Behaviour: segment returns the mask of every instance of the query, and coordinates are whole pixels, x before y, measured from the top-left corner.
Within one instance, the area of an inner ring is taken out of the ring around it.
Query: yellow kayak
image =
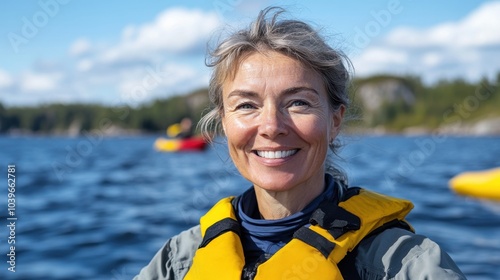
[[[154,146],[156,150],[164,152],[192,151],[201,151],[205,149],[207,143],[203,138],[199,137],[191,137],[193,138],[181,139],[173,139],[159,138],[155,141]]]
[[[470,196],[478,198],[484,198],[489,199],[500,200],[500,168],[495,168],[489,170],[472,172],[468,172],[462,173],[458,175],[451,179],[449,183],[451,188],[458,194]]]

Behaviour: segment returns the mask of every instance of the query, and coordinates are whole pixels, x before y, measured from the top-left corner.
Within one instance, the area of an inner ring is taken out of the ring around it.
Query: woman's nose
[[[278,136],[282,135],[286,135],[288,132],[286,121],[286,116],[275,106],[265,106],[262,111],[259,126],[259,133],[264,137],[272,139]]]

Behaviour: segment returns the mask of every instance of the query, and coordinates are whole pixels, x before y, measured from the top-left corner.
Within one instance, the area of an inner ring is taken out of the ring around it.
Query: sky
[[[112,106],[137,106],[155,100],[189,92],[207,86],[211,70],[204,65],[208,42],[212,43],[223,34],[243,28],[266,6],[283,6],[288,12],[288,16],[306,21],[321,32],[330,45],[345,52],[353,62],[355,76],[364,77],[376,74],[417,75],[425,82],[431,84],[443,79],[461,78],[473,82],[485,77],[494,80],[500,71],[500,1],[406,0],[339,1],[335,0],[307,1],[240,0],[178,1],[144,0],[140,1],[56,0],[23,1],[5,0],[0,5],[0,103],[7,107],[18,106],[35,106],[53,103],[96,103]]]

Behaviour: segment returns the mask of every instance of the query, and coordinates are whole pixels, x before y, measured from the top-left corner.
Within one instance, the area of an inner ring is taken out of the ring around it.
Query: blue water
[[[249,183],[239,177],[222,144],[200,153],[157,153],[152,148],[155,137],[145,136],[102,139],[93,135],[79,138],[35,137],[0,137],[0,176],[4,176],[0,190],[0,279],[130,279],[146,264],[169,237],[196,224],[200,216],[219,198],[233,194],[238,194],[248,187]],[[415,209],[408,219],[419,232],[428,236],[440,244],[453,258],[469,279],[500,279],[500,203],[491,202],[458,196],[449,190],[447,183],[452,176],[465,170],[478,170],[500,166],[500,138],[447,138],[384,136],[378,137],[350,136],[343,139],[346,144],[341,153],[342,159],[339,163],[349,175],[352,184],[364,186],[384,193],[410,199],[415,203]],[[8,272],[7,255],[9,251],[7,245],[7,164],[16,164],[16,273]]]

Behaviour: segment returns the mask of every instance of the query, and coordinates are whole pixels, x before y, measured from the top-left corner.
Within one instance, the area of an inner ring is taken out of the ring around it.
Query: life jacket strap
[[[356,230],[360,229],[361,223],[360,218],[334,203],[328,203],[323,202],[317,210],[315,210],[310,219],[311,225],[317,225],[326,230],[336,239],[337,239],[344,234],[350,231]]]
[[[226,232],[231,231],[235,232],[239,237],[241,232],[241,231],[239,223],[235,220],[231,218],[225,218],[221,220],[208,227],[206,231],[200,246],[198,248],[202,248],[208,245],[213,239]]]
[[[327,258],[333,250],[336,244],[332,242],[318,233],[314,231],[307,227],[301,227],[294,233],[293,237],[315,248],[322,253],[325,258]]]

